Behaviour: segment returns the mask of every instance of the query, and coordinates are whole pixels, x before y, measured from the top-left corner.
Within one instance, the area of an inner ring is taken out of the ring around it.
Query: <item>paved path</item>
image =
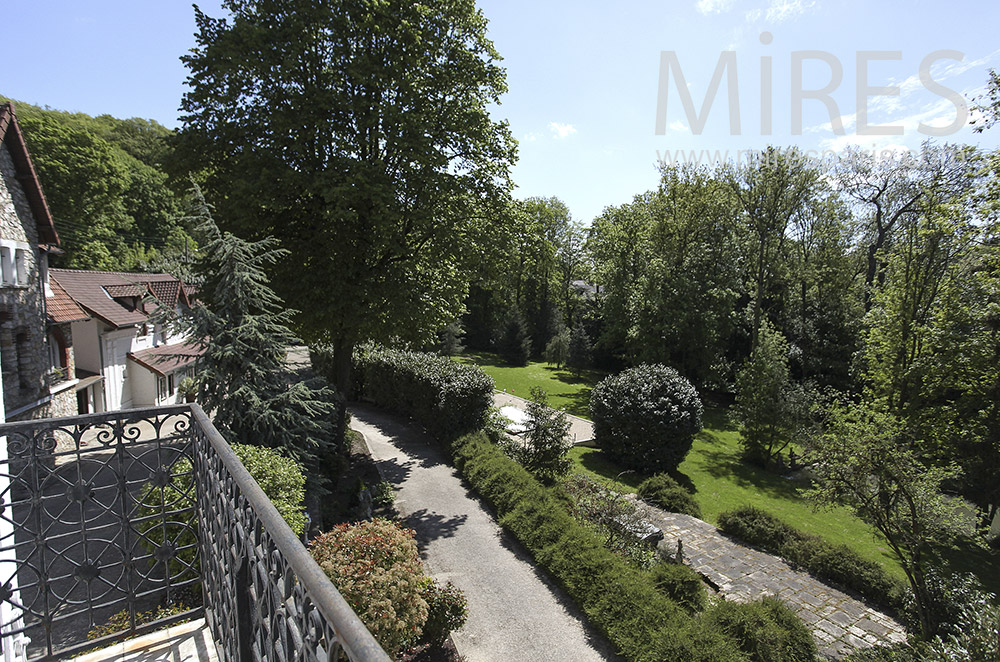
[[[570,423],[569,436],[573,441],[574,445],[582,444],[593,441],[593,422],[567,413],[567,417]],[[515,406],[524,411],[526,408],[527,400],[502,391],[495,391],[494,396],[494,406],[501,407],[509,405]]]
[[[791,606],[813,631],[820,651],[824,656],[837,659],[857,649],[881,643],[904,641],[906,637],[904,627],[887,615],[864,604],[800,571],[796,571],[782,559],[739,544],[724,535],[712,525],[687,515],[668,513],[646,506],[649,521],[665,533],[660,548],[674,552],[680,539],[685,562],[716,585],[723,596],[730,600],[745,601],[773,594]]]
[[[504,532],[448,463],[442,451],[424,434],[395,417],[370,407],[353,405],[351,427],[362,433],[384,477],[397,487],[397,504],[406,524],[416,531],[425,565],[436,579],[452,582],[466,593],[469,603],[468,623],[453,636],[457,649],[467,662],[508,662],[514,660],[584,662],[617,659],[607,641],[587,628],[573,603],[534,566],[519,544]]]

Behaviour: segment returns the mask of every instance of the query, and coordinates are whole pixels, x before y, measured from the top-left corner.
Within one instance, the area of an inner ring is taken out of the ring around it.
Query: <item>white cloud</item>
[[[529,132],[522,137],[520,141],[526,143],[531,142],[535,142],[539,137],[537,133],[533,132]]]
[[[577,129],[571,124],[565,124],[557,122],[550,122],[549,127],[557,139],[564,139],[577,132]]]
[[[675,120],[668,125],[671,131],[682,132],[688,131],[688,126],[683,122],[679,120]]]
[[[698,12],[704,15],[717,14],[725,12],[730,10],[736,0],[697,0],[695,7]]]
[[[801,15],[816,5],[816,0],[808,2],[804,0],[771,0],[770,4],[766,12],[766,17],[768,21],[778,23]]]

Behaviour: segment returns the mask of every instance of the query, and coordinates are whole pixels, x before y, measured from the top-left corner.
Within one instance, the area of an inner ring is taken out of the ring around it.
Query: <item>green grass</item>
[[[715,524],[720,513],[745,505],[753,505],[765,510],[799,530],[823,537],[833,543],[847,545],[866,558],[879,563],[894,577],[904,579],[902,569],[881,538],[874,530],[844,508],[816,510],[805,497],[802,485],[773,473],[747,465],[740,460],[740,435],[729,422],[724,410],[708,409],[705,414],[703,431],[697,435],[691,450],[674,477],[693,493],[701,509],[705,520]],[[509,367],[495,355],[481,353],[467,355],[460,360],[477,363],[496,381],[497,388],[522,397],[528,397],[531,386],[539,386],[549,392],[551,403],[578,416],[589,418],[588,406],[590,390],[605,374],[591,370],[577,377],[548,363],[534,362],[525,367]],[[577,470],[610,481],[621,491],[634,492],[645,476],[632,472],[625,472],[598,449],[575,446],[568,454]],[[1000,595],[1000,570],[996,555],[984,550],[969,548],[950,548],[942,551],[943,559],[953,570],[975,573],[989,590]]]
[[[558,368],[553,364],[534,361],[523,367],[509,366],[495,354],[482,352],[467,354],[456,358],[457,360],[478,365],[493,378],[498,389],[522,398],[530,398],[530,389],[536,385],[548,393],[550,406],[564,410],[573,415],[589,419],[589,401],[591,388],[606,375],[600,371],[588,370],[576,375],[564,368]]]

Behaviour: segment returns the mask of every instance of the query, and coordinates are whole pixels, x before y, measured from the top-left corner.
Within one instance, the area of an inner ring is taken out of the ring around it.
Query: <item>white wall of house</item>
[[[133,361],[129,360],[129,367],[130,375],[129,377],[132,396],[132,403],[134,407],[145,407],[158,405],[157,398],[157,379],[158,375]]]
[[[102,373],[102,367],[99,340],[99,326],[104,324],[95,319],[81,322],[72,322],[71,331],[74,343],[75,364],[77,368],[98,374]]]

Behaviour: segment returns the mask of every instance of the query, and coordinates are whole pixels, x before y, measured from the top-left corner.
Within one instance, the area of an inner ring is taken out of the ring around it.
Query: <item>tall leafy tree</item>
[[[357,341],[395,336],[424,342],[459,313],[480,246],[488,242],[506,200],[515,148],[507,125],[492,121],[486,107],[507,90],[498,52],[486,36],[486,20],[471,0],[445,0],[429,3],[400,0],[224,0],[227,17],[213,18],[196,9],[197,45],[183,60],[190,71],[189,90],[182,99],[183,125],[178,137],[179,165],[202,172],[223,226],[253,238],[274,235],[289,255],[272,269],[280,295],[299,312],[296,319],[306,339],[332,344],[337,381],[342,390],[348,387],[352,350]]]
[[[753,155],[746,163],[733,166],[726,173],[731,190],[742,208],[747,244],[745,251],[748,287],[750,295],[750,317],[752,346],[756,346],[764,316],[773,303],[773,288],[783,269],[787,268],[787,231],[794,217],[802,212],[816,191],[819,174],[798,150],[791,148],[784,150],[771,147]]]

